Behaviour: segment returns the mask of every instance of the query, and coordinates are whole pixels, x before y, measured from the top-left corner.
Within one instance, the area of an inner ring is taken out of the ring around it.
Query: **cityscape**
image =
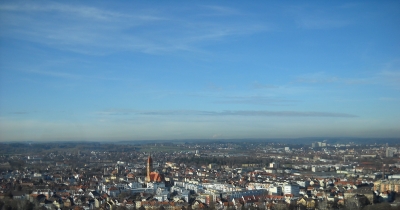
[[[120,142],[116,143],[80,142],[45,143],[37,142],[1,143],[0,176],[0,208],[7,209],[177,209],[330,209],[399,209],[400,171],[400,144],[392,144],[399,141],[392,139],[392,143],[374,143],[371,139],[362,142],[330,141],[326,139],[321,141],[305,140],[302,144],[278,143],[271,140],[248,140],[244,142],[239,140],[203,141],[176,141],[172,143],[162,141],[146,142]]]
[[[0,210],[393,210],[400,209],[400,0],[277,1],[203,0],[199,1],[81,0],[2,0],[0,4]]]

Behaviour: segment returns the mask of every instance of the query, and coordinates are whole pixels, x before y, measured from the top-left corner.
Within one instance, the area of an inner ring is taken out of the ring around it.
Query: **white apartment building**
[[[298,196],[299,194],[300,188],[299,190],[299,185],[296,183],[289,183],[285,185],[284,185],[283,189],[283,193],[286,194],[293,194],[294,196]]]

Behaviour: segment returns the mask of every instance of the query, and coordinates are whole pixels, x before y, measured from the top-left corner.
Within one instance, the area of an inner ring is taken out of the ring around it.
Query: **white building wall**
[[[293,194],[294,196],[298,196],[299,194],[299,185],[295,184],[289,184],[285,185],[283,189],[285,190],[283,190],[284,192],[282,193],[287,194]]]

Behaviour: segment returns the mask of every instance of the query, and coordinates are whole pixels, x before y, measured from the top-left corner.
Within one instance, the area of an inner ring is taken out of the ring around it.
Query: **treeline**
[[[214,163],[220,165],[226,165],[230,167],[240,167],[244,164],[255,164],[261,167],[267,166],[274,160],[271,158],[258,158],[249,156],[241,157],[202,157],[194,156],[194,155],[189,157],[183,158],[177,158],[176,157],[175,162],[180,163],[184,163],[187,165],[199,165],[197,166],[205,165],[209,166],[207,165]]]
[[[0,143],[0,154],[6,155],[25,154],[35,154],[33,153],[39,154],[43,152],[76,152],[80,151],[81,152],[100,151],[101,152],[105,151],[110,152],[127,152],[136,151],[140,149],[135,146],[131,145],[109,144],[102,144],[93,142],[89,143],[74,142],[64,143],[25,143],[17,142],[15,143]]]

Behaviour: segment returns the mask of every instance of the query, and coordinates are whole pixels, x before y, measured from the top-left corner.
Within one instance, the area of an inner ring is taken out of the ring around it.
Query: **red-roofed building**
[[[160,174],[152,171],[153,165],[153,161],[150,155],[149,156],[147,162],[147,171],[146,182],[160,182],[164,181],[164,177]]]

